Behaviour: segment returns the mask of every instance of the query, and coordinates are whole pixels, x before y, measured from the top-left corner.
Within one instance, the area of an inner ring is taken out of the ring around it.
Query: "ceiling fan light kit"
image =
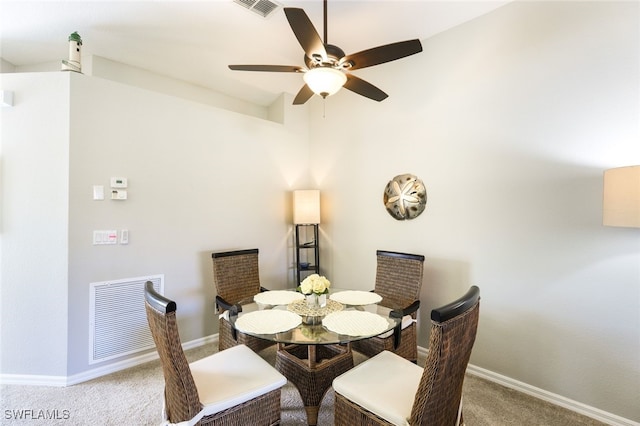
[[[305,11],[299,8],[284,8],[285,15],[293,32],[305,53],[304,62],[307,68],[301,66],[281,65],[229,65],[230,70],[248,71],[281,72],[303,73],[303,79],[305,83],[294,99],[293,104],[298,105],[303,104],[315,94],[325,98],[334,94],[342,87],[360,95],[379,102],[387,98],[387,94],[377,87],[354,75],[351,71],[396,60],[421,52],[423,47],[418,39],[409,40],[376,47],[347,55],[338,47],[327,43],[327,0],[324,0],[324,42],[320,37]]]
[[[303,79],[312,91],[323,98],[330,96],[338,92],[342,86],[346,83],[347,79],[345,73],[334,68],[328,67],[316,67],[304,73]]]

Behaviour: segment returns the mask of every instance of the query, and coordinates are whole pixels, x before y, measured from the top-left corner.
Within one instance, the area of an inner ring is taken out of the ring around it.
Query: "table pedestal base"
[[[308,425],[316,425],[320,403],[325,393],[331,386],[334,378],[352,368],[354,364],[350,345],[343,346],[339,345],[284,345],[280,344],[277,352],[275,368],[279,371],[298,388],[306,410]]]

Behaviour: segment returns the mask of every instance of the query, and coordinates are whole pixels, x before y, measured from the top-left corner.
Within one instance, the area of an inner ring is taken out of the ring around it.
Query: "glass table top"
[[[236,328],[246,334],[256,337],[280,343],[308,345],[323,345],[345,343],[368,338],[399,329],[402,318],[390,317],[391,309],[371,301],[381,299],[369,293],[342,289],[331,289],[326,307],[322,308],[307,305],[306,300],[278,291],[284,296],[281,300],[289,303],[272,305],[254,302],[253,298],[240,303],[242,310],[238,315],[230,315],[229,319]],[[274,294],[268,299],[276,303],[279,295]],[[341,303],[330,298],[333,294],[337,299],[347,303]]]

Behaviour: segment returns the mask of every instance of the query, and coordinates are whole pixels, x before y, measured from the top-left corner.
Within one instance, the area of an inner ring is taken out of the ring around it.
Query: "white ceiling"
[[[16,66],[29,66],[68,59],[68,35],[76,30],[83,39],[82,55],[96,55],[182,80],[261,105],[267,105],[283,92],[296,94],[303,84],[301,74],[230,71],[227,64],[256,64],[303,65],[303,51],[290,28],[282,9],[265,19],[230,0],[171,1],[46,1],[0,0],[0,57]],[[422,40],[493,10],[511,0],[486,1],[432,0],[328,0],[328,42],[340,47],[348,54],[385,44],[416,38]],[[302,7],[306,12],[322,38],[323,32],[323,0],[278,1],[286,7]],[[374,84],[384,90],[384,82],[377,76]]]

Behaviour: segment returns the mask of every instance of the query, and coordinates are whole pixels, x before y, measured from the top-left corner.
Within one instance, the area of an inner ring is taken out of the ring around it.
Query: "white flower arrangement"
[[[305,278],[301,283],[297,290],[302,293],[308,295],[313,293],[318,294],[324,294],[328,293],[330,285],[330,281],[326,277],[316,274],[312,274]]]

